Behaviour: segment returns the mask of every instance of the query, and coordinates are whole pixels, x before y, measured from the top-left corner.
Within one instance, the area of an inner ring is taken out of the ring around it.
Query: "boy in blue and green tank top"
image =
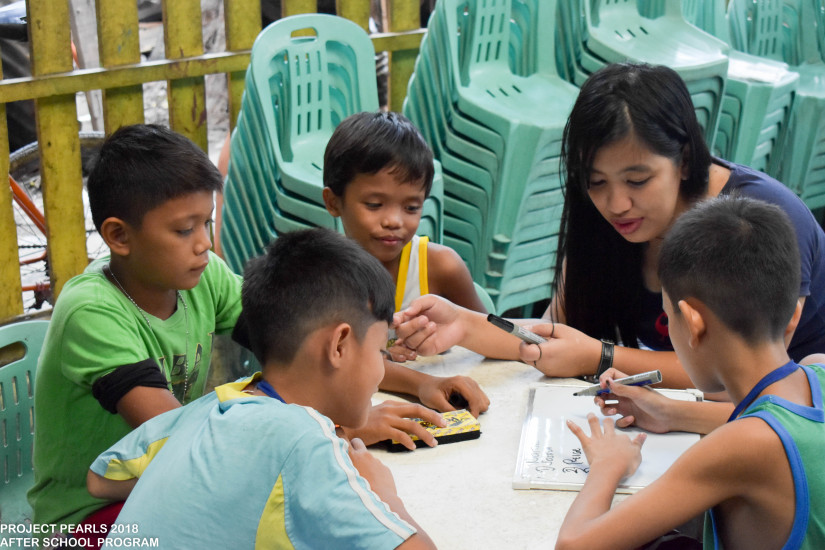
[[[793,226],[780,208],[751,198],[711,198],[679,217],[661,245],[658,273],[673,346],[695,386],[705,392],[727,392],[733,403],[672,401],[649,389],[629,387],[613,382],[623,374],[610,368],[599,381],[610,393],[596,399],[606,415],[621,414],[616,426],[634,424],[651,431],[693,431],[708,434],[690,448],[657,481],[610,510],[611,497],[620,480],[639,466],[643,434],[632,440],[615,429],[611,418],[601,424],[594,414],[589,417],[590,436],[574,423],[567,423],[581,441],[590,465],[588,478],[560,530],[557,548],[637,548],[706,511],[704,548],[825,548],[825,474],[821,462],[825,453],[824,370],[822,365],[800,366],[789,358],[787,348],[803,309],[798,300],[800,261]]]

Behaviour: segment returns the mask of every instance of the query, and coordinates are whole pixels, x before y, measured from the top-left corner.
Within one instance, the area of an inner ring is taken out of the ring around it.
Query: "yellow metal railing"
[[[200,2],[189,0],[162,0],[166,59],[141,63],[136,0],[97,0],[96,7],[100,68],[73,70],[69,18],[69,0],[26,0],[32,63],[32,77],[0,81],[0,175],[5,183],[8,172],[8,136],[5,130],[6,102],[34,98],[40,148],[51,284],[55,297],[69,278],[81,272],[87,264],[82,199],[82,177],[75,94],[81,91],[102,90],[104,127],[107,135],[122,125],[144,122],[142,83],[166,80],[170,126],[208,151],[204,74],[227,73],[230,124],[237,119],[250,48],[261,27],[260,0],[224,0],[226,52],[204,54]],[[389,109],[400,111],[423,32],[419,18],[419,0],[379,0],[386,15],[387,32],[372,35],[376,51],[389,51]],[[0,323],[23,313],[16,233],[9,188],[0,184]],[[368,29],[372,0],[336,0],[336,12]],[[282,0],[282,15],[315,12],[317,3],[313,0]]]

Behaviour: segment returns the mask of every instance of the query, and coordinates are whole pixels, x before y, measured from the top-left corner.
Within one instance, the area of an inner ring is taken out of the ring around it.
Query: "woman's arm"
[[[533,365],[547,376],[560,377],[594,376],[600,366],[603,345],[601,341],[591,337],[576,329],[560,323],[544,323],[532,325],[525,323],[530,329],[549,340],[539,346],[528,344],[521,344],[519,359]],[[663,378],[662,387],[675,388],[695,387],[684,370],[674,352],[666,352],[643,350],[614,346],[612,366],[617,369],[630,375],[660,369]]]
[[[518,360],[520,339],[497,328],[486,320],[486,315],[458,306],[446,299],[436,295],[430,294],[416,299],[406,310],[396,313],[394,324],[398,338],[395,345],[403,345],[423,356],[435,355],[445,351],[456,344],[491,358]]]

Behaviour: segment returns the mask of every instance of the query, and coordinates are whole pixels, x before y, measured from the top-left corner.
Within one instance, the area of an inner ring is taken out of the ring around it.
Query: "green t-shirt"
[[[136,306],[102,274],[108,258],[95,261],[81,274],[67,282],[54,308],[50,325],[39,361],[35,384],[35,437],[34,456],[35,484],[28,494],[36,523],[77,523],[108,502],[90,496],[85,488],[88,468],[98,455],[132,430],[120,415],[108,412],[93,395],[92,386],[98,379],[124,365],[131,365],[150,359],[155,361],[169,382],[169,388],[180,401],[188,402],[203,395],[210,363],[213,334],[232,331],[241,309],[241,278],[231,272],[221,259],[210,252],[210,261],[197,287],[180,293],[187,307],[179,306],[166,321],[147,314],[152,328]],[[184,383],[184,355],[188,365],[188,384]],[[185,384],[187,395],[181,399]]]

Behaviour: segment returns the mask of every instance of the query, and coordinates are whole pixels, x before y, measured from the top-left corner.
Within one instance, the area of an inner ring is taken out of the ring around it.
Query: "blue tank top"
[[[822,466],[822,458],[825,454],[825,414],[822,397],[825,386],[825,371],[821,364],[803,368],[806,373],[811,390],[812,407],[803,406],[772,395],[765,395],[756,400],[739,418],[757,417],[766,422],[775,432],[782,442],[791,468],[795,492],[795,513],[791,534],[782,549],[822,550],[825,546],[825,493],[825,470]],[[704,549],[721,549],[722,545],[718,538],[713,510],[707,513],[705,524]]]

